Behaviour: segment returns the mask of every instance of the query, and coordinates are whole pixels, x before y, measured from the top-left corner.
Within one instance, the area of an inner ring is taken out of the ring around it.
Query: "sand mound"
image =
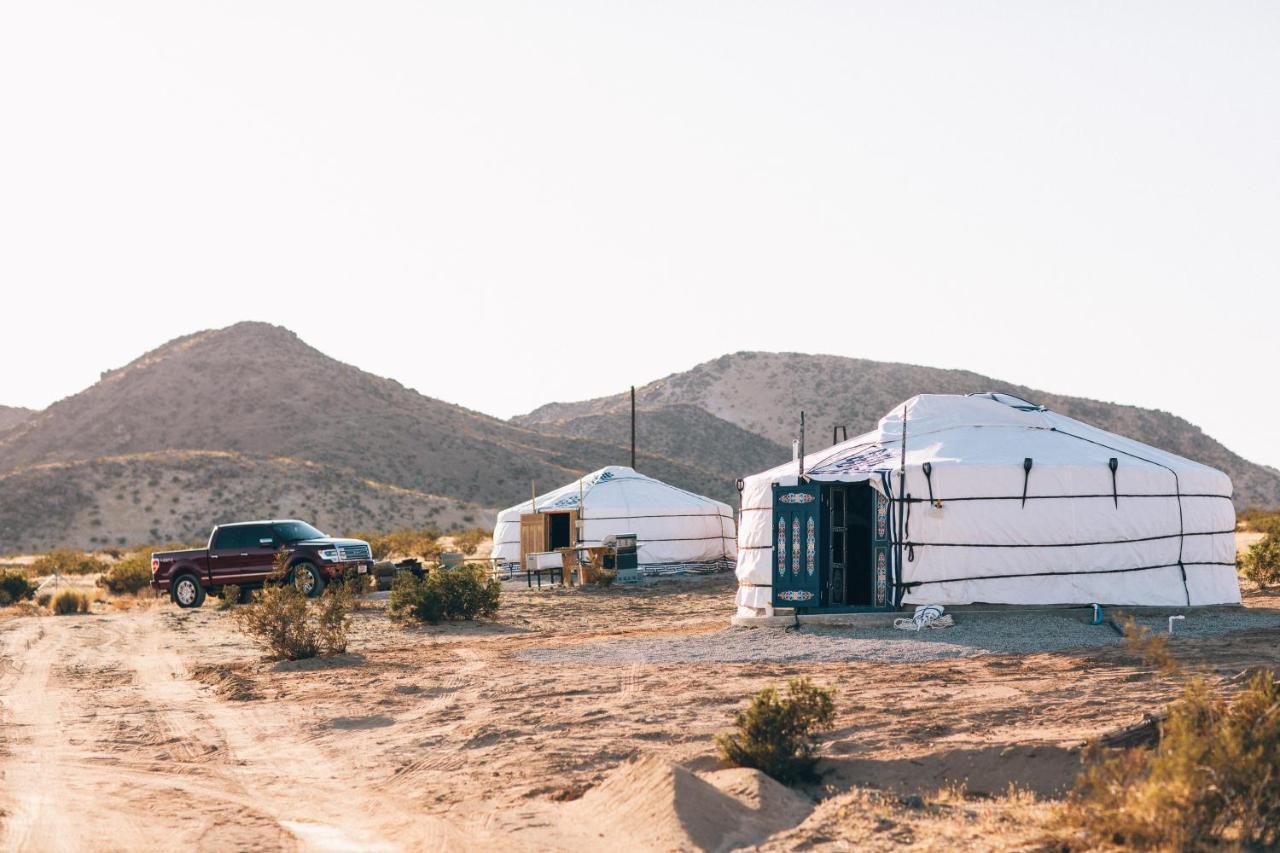
[[[688,850],[723,851],[754,844],[801,821],[811,807],[807,800],[754,770],[719,771],[713,775],[714,784],[679,766],[649,756],[620,767],[607,780],[565,808],[570,823],[594,839],[607,838],[610,847],[620,850]]]

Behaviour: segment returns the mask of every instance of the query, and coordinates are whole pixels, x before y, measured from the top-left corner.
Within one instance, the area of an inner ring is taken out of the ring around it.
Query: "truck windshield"
[[[290,521],[272,525],[275,533],[279,540],[286,543],[321,538],[325,538],[325,534],[308,524],[297,521]]]

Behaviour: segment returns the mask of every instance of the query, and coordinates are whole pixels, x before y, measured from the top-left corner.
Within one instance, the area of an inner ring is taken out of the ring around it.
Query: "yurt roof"
[[[1110,457],[1137,460],[1180,475],[1183,489],[1219,492],[1230,487],[1229,478],[1219,471],[1177,455],[1089,425],[1009,394],[988,393],[969,395],[919,395],[900,404],[882,418],[875,430],[804,456],[804,474],[809,479],[840,481],[868,479],[873,472],[895,470],[900,466],[904,408],[906,417],[906,466],[917,467],[923,463],[1004,466],[1033,457],[1037,467],[1106,464]],[[746,482],[790,482],[799,474],[794,460],[749,478]]]
[[[607,466],[557,489],[536,497],[536,507],[539,512],[578,510],[583,503],[590,514],[608,509],[624,515],[645,514],[692,514],[700,510],[712,515],[731,515],[732,511],[725,503],[684,490],[638,472],[627,466]],[[498,521],[510,520],[533,510],[534,502],[528,500],[499,512]]]

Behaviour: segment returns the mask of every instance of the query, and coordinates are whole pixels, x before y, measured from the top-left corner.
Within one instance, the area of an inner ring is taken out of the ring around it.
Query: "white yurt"
[[[953,605],[987,603],[1026,605],[1102,604],[1168,606],[1239,604],[1230,478],[1218,470],[1082,423],[1007,394],[923,395],[912,398],[881,419],[876,430],[743,480],[737,563],[739,617],[768,616],[779,606],[811,612],[853,612],[922,604]]]
[[[607,537],[628,534],[637,535],[639,570],[643,574],[725,570],[733,567],[736,554],[736,536],[733,512],[727,504],[689,492],[621,466],[611,466],[593,472],[572,483],[498,513],[492,555],[499,567],[520,567],[522,559],[522,519],[527,536],[532,525],[538,550],[602,545]]]

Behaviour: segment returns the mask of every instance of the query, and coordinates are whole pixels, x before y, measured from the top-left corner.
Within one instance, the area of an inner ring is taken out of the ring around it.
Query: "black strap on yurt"
[[[907,492],[904,510],[904,517],[903,532],[906,549],[906,557],[908,562],[914,562],[914,543],[911,542],[910,537],[909,526],[911,510],[911,495]]]
[[[1116,507],[1118,510],[1118,493],[1117,480],[1118,458],[1112,456],[1107,463],[1110,470],[1113,484],[1113,499]]]
[[[927,481],[929,497],[929,503],[934,506],[938,505],[938,501],[935,501],[931,478],[932,470],[932,466],[930,462],[927,461],[922,464],[922,469]]]
[[[1173,475],[1175,483],[1175,494],[1179,515],[1179,553],[1176,565],[1180,567],[1188,607],[1191,602],[1183,555],[1183,550],[1185,535],[1184,519],[1179,475],[1174,468],[1159,462],[1119,448],[1113,447],[1104,443],[1065,431],[1055,427],[1050,427],[1051,431],[1108,449],[1112,450],[1131,457],[1165,469]]]
[[[1022,495],[1021,505],[1024,509],[1026,504],[1030,470],[1031,472],[1033,465],[1033,459],[1029,457],[1024,459],[1023,467],[1024,469],[1024,485]]]

